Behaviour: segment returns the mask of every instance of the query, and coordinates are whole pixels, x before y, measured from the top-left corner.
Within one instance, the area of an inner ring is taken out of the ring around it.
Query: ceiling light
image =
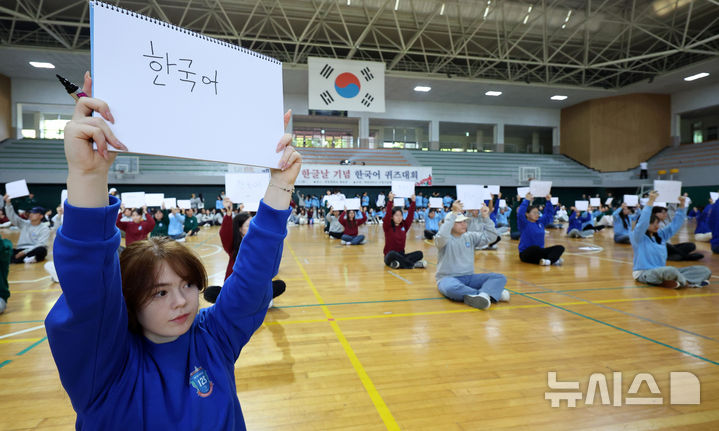
[[[396,0],[394,9],[396,12],[399,8],[399,0]]]
[[[567,99],[568,96],[560,95],[555,95],[550,98],[551,100],[555,100],[559,101]]]
[[[429,92],[431,89],[431,87],[427,86],[416,86],[415,88],[414,86],[414,91],[419,92]]]
[[[445,10],[445,3],[442,3],[440,11],[440,15],[443,15]]]
[[[347,0],[347,6],[350,6],[351,4],[351,0]]]
[[[53,69],[56,67],[51,63],[45,62],[40,62],[30,61],[29,64],[34,67],[38,68],[42,68]]]
[[[487,91],[485,94],[485,95],[490,96],[498,96],[502,94],[502,92],[500,91]]]
[[[469,132],[466,132],[466,137],[469,137]]]
[[[703,77],[709,76],[709,73],[703,72],[684,78],[685,81],[692,81],[698,79],[705,78]]]
[[[527,24],[529,17],[529,15],[526,15],[523,21],[523,24]]]

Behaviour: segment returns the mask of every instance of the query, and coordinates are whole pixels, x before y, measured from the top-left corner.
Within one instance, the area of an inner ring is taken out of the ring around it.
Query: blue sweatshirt
[[[425,229],[430,231],[437,232],[438,232],[439,228],[439,222],[441,219],[440,215],[435,211],[435,214],[433,218],[430,218],[428,214],[429,214],[429,210],[427,210],[424,214],[425,225]]]
[[[639,217],[640,213],[636,212],[628,216],[628,228],[625,228],[623,221],[620,214],[623,208],[619,207],[613,212],[613,216],[614,224],[613,222],[614,237],[627,236],[631,235],[632,229],[632,222],[636,220]]]
[[[173,235],[178,235],[184,233],[184,226],[185,216],[179,213],[175,214],[169,212],[169,220],[168,235],[172,236]]]
[[[369,205],[369,196],[362,196],[361,199],[361,205],[364,207],[368,207]]]
[[[262,203],[244,239],[231,276],[227,279],[215,305],[199,311],[190,329],[173,342],[154,344],[141,335],[129,332],[126,306],[122,292],[118,253],[120,235],[115,223],[120,201],[110,195],[110,205],[103,208],[76,208],[66,203],[64,223],[57,233],[54,248],[54,259],[63,292],[45,320],[48,338],[61,381],[77,414],[76,430],[246,430],[235,383],[235,363],[243,347],[262,323],[272,296],[271,280],[278,270],[289,211],[276,211]]]
[[[680,229],[686,218],[686,208],[678,208],[674,217],[670,225],[660,229],[657,233],[662,240],[661,244],[657,243],[656,238],[647,236],[646,233],[650,223],[652,206],[647,205],[643,209],[635,227],[630,237],[634,253],[633,262],[633,271],[641,271],[666,266],[667,254],[668,256],[666,245],[674,234]]]
[[[580,230],[581,231],[584,223],[585,223],[591,219],[591,215],[585,211],[578,219],[576,211],[572,211],[568,219],[568,225],[567,234],[574,229]]]
[[[521,233],[520,242],[518,248],[520,253],[531,246],[536,246],[544,248],[545,230],[545,225],[552,223],[553,219],[553,205],[548,201],[545,206],[544,213],[537,222],[531,222],[526,219],[526,211],[529,205],[529,201],[524,198],[517,211],[517,215],[518,225]]]
[[[495,223],[496,225],[500,224],[509,225],[509,220],[508,218],[511,213],[512,209],[510,206],[506,207],[504,214],[500,209],[497,213]]]
[[[710,214],[712,210],[712,205],[707,205],[701,213],[696,216],[697,225],[694,234],[701,234],[711,232],[712,230],[708,222]]]
[[[710,206],[712,207],[708,219],[708,224],[712,232],[712,238],[710,242],[712,249],[719,248],[719,200]]]

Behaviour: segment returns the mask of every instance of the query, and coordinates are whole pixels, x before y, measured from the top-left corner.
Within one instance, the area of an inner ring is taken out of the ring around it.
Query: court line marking
[[[575,315],[595,322],[621,331],[635,336],[659,345],[670,348],[674,350],[715,365],[719,365],[719,362],[698,355],[678,348],[654,339],[647,337],[636,332],[631,331],[601,320],[582,314],[556,304],[536,298],[530,295],[508,289],[508,290],[519,295],[550,306],[557,308]],[[508,279],[512,279],[520,282],[526,284],[541,288],[541,286],[513,277],[506,276]],[[718,294],[701,294],[699,295],[690,295],[693,296],[717,296]],[[615,301],[618,302],[624,302],[631,301],[634,299],[626,299],[626,301]],[[650,300],[647,298],[637,298],[637,300]],[[587,301],[581,301],[585,304],[589,304]],[[604,302],[611,302],[612,300],[601,301]]]
[[[12,293],[14,295],[20,293],[29,293],[48,292],[60,292],[63,290],[59,288],[53,288],[55,289],[50,288],[52,289],[39,289],[19,290],[13,290]]]
[[[386,271],[395,277],[403,281],[408,284],[413,284],[412,282],[391,271]]]
[[[3,366],[7,365],[13,361],[10,360],[6,360],[2,362],[0,362],[0,368],[5,367]]]
[[[12,324],[31,323],[35,323],[44,322],[44,320],[28,320],[26,321],[14,321],[0,322],[0,324]]]
[[[273,306],[273,308],[291,308],[312,307],[324,305],[326,306],[343,305],[371,304],[378,303],[408,302],[413,301],[435,300],[447,299],[443,297],[429,297],[427,298],[415,298],[409,299],[387,300],[366,301],[348,302],[329,303],[319,304],[305,304],[297,305],[277,306]]]
[[[14,343],[19,342],[34,342],[39,340],[42,338],[37,337],[35,338],[13,339],[0,340],[0,344]]]
[[[46,279],[50,279],[50,278],[49,274],[48,276],[44,276],[44,277],[33,280],[8,280],[9,285],[10,284],[25,283],[33,283],[41,281]]]
[[[40,325],[34,327],[21,330],[0,336],[0,339],[2,339],[29,332],[46,327],[44,325]]]
[[[26,348],[16,354],[16,356],[19,356],[23,355],[31,350],[46,340],[47,340],[47,336],[45,336]]]
[[[388,430],[398,430],[400,429],[388,407],[377,390],[374,384],[356,355],[336,321],[325,304],[321,307],[335,334],[343,348],[364,387],[367,392],[383,422]],[[318,303],[323,304],[325,303],[302,264],[299,260],[291,246],[287,243],[287,247],[316,298]]]

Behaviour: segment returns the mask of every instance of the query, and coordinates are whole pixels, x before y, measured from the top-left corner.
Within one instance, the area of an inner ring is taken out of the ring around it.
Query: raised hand
[[[463,204],[461,201],[457,200],[452,203],[451,210],[452,212],[459,213],[463,212]]]

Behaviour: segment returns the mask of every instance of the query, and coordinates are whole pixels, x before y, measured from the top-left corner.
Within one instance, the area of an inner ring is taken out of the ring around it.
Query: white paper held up
[[[392,193],[397,197],[401,197],[408,198],[415,194],[415,183],[411,181],[407,181],[393,180],[392,183]]]
[[[624,195],[623,198],[623,203],[624,203],[629,207],[634,207],[638,206],[639,202],[639,196],[637,195]]]
[[[552,185],[552,181],[547,181],[531,180],[529,189],[533,196],[538,197],[544,197],[549,194],[550,194]]]
[[[575,201],[575,209],[578,211],[587,211],[589,206],[589,201],[583,200],[579,200],[581,201]]]
[[[126,192],[121,194],[121,201],[125,208],[142,208],[145,204],[145,192]]]
[[[10,197],[12,199],[29,195],[29,192],[26,181],[27,180],[23,179],[21,180],[13,181],[5,184],[5,191]]]
[[[668,203],[677,203],[680,201],[678,199],[681,194],[682,181],[676,181],[654,180],[654,190],[658,192],[659,194],[656,200]]]

